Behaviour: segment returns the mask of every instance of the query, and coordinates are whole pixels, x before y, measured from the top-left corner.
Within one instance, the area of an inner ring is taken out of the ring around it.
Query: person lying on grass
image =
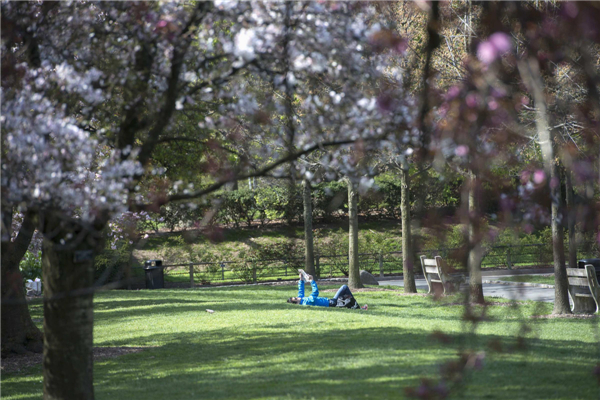
[[[332,307],[342,307],[354,309],[361,308],[356,301],[347,285],[342,285],[339,289],[334,297],[330,299],[323,297],[318,297],[319,291],[316,283],[311,275],[307,275],[307,280],[311,283],[312,291],[309,296],[305,296],[304,281],[302,273],[301,272],[298,284],[298,297],[290,297],[286,302],[296,304],[313,306]],[[362,309],[366,310],[368,305],[364,305]]]

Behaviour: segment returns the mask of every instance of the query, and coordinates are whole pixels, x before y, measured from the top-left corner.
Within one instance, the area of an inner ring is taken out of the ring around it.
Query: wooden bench
[[[585,269],[577,268],[566,268],[568,280],[568,290],[573,306],[572,313],[597,313],[600,308],[600,290],[594,266],[590,264],[586,264]]]
[[[451,293],[459,288],[461,283],[465,281],[465,276],[461,274],[449,274],[447,265],[439,255],[430,260],[423,255],[420,258],[424,276],[428,284],[429,288],[428,294],[441,294],[434,288],[441,286],[441,291],[443,295]],[[440,284],[438,285],[434,286],[434,284]]]

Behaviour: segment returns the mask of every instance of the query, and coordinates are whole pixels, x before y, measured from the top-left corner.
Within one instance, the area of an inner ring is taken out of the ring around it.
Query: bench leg
[[[585,266],[588,282],[589,288],[595,303],[595,313],[598,313],[600,310],[600,287],[597,278],[595,268],[589,264]]]
[[[569,291],[569,296],[573,304],[573,309],[572,307],[571,312],[575,314],[588,313],[593,313],[599,311],[596,302],[591,298],[587,298],[577,297],[574,290],[570,286]]]

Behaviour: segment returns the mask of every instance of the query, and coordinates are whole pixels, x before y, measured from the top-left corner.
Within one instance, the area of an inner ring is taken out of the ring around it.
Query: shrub
[[[24,283],[29,279],[34,280],[37,278],[42,278],[42,270],[41,251],[38,251],[36,255],[32,251],[27,251],[24,256],[19,265],[19,269],[22,275]]]
[[[345,181],[340,181],[338,182],[332,182],[322,183],[314,186],[312,191],[313,207],[313,216],[328,221],[332,220],[333,213],[341,209],[345,212],[347,212],[347,185]]]
[[[221,194],[222,203],[219,212],[220,220],[229,223],[233,223],[236,228],[239,227],[242,221],[246,222],[247,226],[251,226],[252,223],[255,217],[258,213],[254,191],[247,189],[225,192]]]
[[[289,223],[295,220],[302,221],[303,217],[303,201],[299,185],[292,187],[288,186],[274,186],[264,187],[255,191],[255,196],[258,213],[264,213],[269,220],[280,219],[284,219]]]
[[[137,220],[136,227],[138,232],[144,232],[153,231],[156,233],[158,233],[160,226],[163,221],[163,219],[158,213],[150,212],[143,211],[139,213],[139,217]]]
[[[314,237],[316,253],[317,255],[329,256],[321,258],[320,275],[324,276],[328,275],[327,271],[338,271],[347,277],[349,272],[348,257],[349,242],[348,233],[342,229],[339,229],[333,233],[329,230],[327,238],[323,236],[324,231],[317,231]]]
[[[378,218],[382,217],[381,211],[385,196],[385,193],[381,190],[375,189],[371,189],[364,194],[359,196],[358,206],[357,204],[358,213],[367,216],[374,216]]]
[[[171,232],[180,227],[184,229],[198,225],[198,223],[204,219],[205,215],[211,206],[212,197],[208,197],[203,199],[198,200],[175,202],[170,203],[161,207],[159,221],[168,227]],[[208,222],[213,223],[218,222],[214,219]]]
[[[377,190],[380,194],[380,200],[379,207],[383,214],[389,218],[400,218],[400,213],[401,191],[401,186],[399,177],[388,173],[375,177],[375,182],[378,188]]]

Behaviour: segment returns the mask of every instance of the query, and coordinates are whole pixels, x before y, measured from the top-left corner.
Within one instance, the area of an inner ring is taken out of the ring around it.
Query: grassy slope
[[[241,227],[237,229],[229,228],[223,229],[220,234],[215,236],[218,240],[212,243],[208,237],[193,231],[153,234],[142,249],[136,251],[135,256],[141,260],[164,257],[168,255],[175,262],[187,262],[189,258],[186,253],[189,249],[185,249],[182,243],[187,241],[194,253],[201,253],[218,254],[218,260],[235,259],[239,254],[261,244],[269,244],[287,241],[295,241],[303,245],[304,239],[303,226],[294,226],[290,227],[278,225],[268,226],[263,227],[257,226],[251,228]],[[376,238],[387,243],[389,250],[401,250],[401,230],[399,222],[393,221],[374,221],[361,224],[361,237],[368,236],[367,243],[362,243],[370,248],[377,247],[370,242]],[[348,222],[337,222],[331,224],[319,225],[315,227],[315,239],[317,248],[321,238],[328,238],[332,240],[342,236],[347,236]]]
[[[462,306],[448,306],[425,297],[398,296],[397,292],[364,292],[357,296],[360,302],[369,304],[369,311],[301,307],[285,303],[284,299],[295,291],[291,286],[265,287],[244,287],[192,290],[114,291],[97,294],[95,305],[95,346],[150,346],[145,352],[95,362],[95,389],[97,399],[260,399],[277,398],[296,399],[319,398],[343,399],[372,398],[402,398],[404,387],[417,385],[422,376],[436,377],[440,363],[453,357],[462,341],[467,348],[487,351],[484,369],[474,372],[465,392],[452,397],[459,398],[519,399],[534,398],[555,399],[598,398],[600,389],[591,371],[598,361],[598,320],[556,319],[533,320],[527,317],[535,312],[550,313],[551,305],[530,303],[518,309],[510,307],[490,307],[490,321],[482,325],[476,338],[463,334]],[[22,374],[2,374],[2,399],[35,399],[41,396],[41,367],[34,367]],[[486,348],[490,339],[500,339],[505,349],[512,347],[523,322],[533,327],[525,352],[493,353]],[[450,346],[431,340],[431,332],[439,328],[453,337]],[[41,317],[41,305],[32,307],[33,317]],[[207,308],[215,310],[214,314],[206,313]]]

